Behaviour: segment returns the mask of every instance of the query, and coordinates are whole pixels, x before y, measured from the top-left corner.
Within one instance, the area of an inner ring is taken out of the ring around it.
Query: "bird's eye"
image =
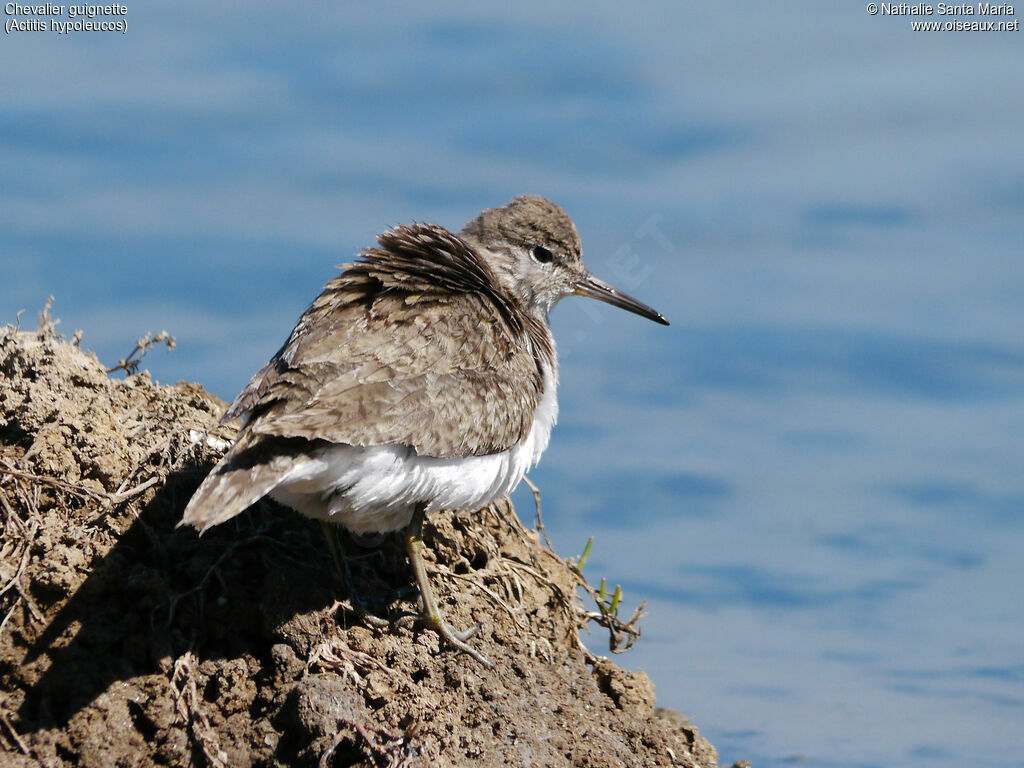
[[[544,246],[537,245],[532,248],[531,253],[533,259],[540,263],[545,264],[552,262],[553,258],[552,252]]]

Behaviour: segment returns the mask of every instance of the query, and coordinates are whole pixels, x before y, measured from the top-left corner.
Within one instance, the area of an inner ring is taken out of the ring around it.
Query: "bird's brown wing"
[[[420,455],[443,458],[490,454],[505,450],[528,436],[542,388],[541,360],[554,365],[547,329],[503,298],[487,265],[458,237],[438,227],[420,225],[395,229],[381,238],[382,249],[369,252],[329,284],[300,320],[286,344],[252,380],[228,410],[227,417],[248,416],[247,428],[255,435],[317,439],[362,446],[397,444],[413,447]]]

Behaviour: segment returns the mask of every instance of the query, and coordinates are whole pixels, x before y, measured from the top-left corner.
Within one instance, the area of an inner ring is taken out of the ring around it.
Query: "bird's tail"
[[[289,452],[269,450],[265,441],[254,442],[243,437],[228,451],[205,479],[190,500],[178,525],[191,525],[201,533],[240,514],[269,493],[280,484],[295,465],[296,457]]]

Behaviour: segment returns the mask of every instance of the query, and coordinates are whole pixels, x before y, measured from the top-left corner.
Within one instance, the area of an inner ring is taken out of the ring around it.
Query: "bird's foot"
[[[380,628],[388,628],[394,626],[394,621],[383,618],[373,613],[366,607],[366,603],[355,589],[351,572],[349,566],[348,557],[340,550],[335,526],[322,521],[321,528],[326,539],[334,563],[336,574],[342,584],[347,586],[351,600],[341,603],[347,610],[369,625]]]
[[[485,656],[466,642],[484,627],[479,621],[467,630],[458,630],[450,624],[444,621],[438,613],[431,615],[425,612],[421,613],[408,612],[398,616],[392,625],[396,627],[402,627],[420,622],[425,627],[434,631],[454,647],[466,652],[489,670],[495,669],[495,665]]]
[[[379,628],[389,628],[393,626],[394,622],[379,616],[367,610],[362,604],[357,603],[353,606],[356,615],[360,620],[371,626]]]
[[[478,651],[468,645],[466,641],[478,633],[482,625],[478,623],[466,631],[457,631],[442,618],[427,575],[422,554],[424,545],[422,539],[422,526],[425,513],[425,505],[421,504],[416,507],[411,521],[406,531],[406,541],[408,557],[414,573],[421,597],[422,609],[419,617],[423,624],[436,632],[453,647],[470,655],[489,669],[495,669],[494,664]]]
[[[425,626],[433,630],[453,647],[470,655],[489,669],[495,669],[495,665],[481,653],[475,649],[466,642],[480,631],[483,625],[479,622],[466,630],[461,631],[457,630],[449,624],[437,613],[431,615],[425,612],[418,617]]]

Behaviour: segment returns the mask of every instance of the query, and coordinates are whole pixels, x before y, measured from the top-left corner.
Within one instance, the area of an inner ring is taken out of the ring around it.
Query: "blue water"
[[[622,661],[652,675],[661,703],[691,714],[728,761],[749,757],[759,766],[1020,766],[1024,729],[1024,257],[1024,48],[1021,33],[911,32],[909,18],[870,16],[858,3],[520,3],[505,11],[463,1],[344,9],[315,4],[132,3],[127,35],[24,33],[1,41],[0,143],[0,322],[26,308],[28,325],[51,292],[65,331],[84,328],[86,345],[112,363],[145,331],[167,328],[179,339],[177,352],[152,352],[146,363],[159,380],[198,379],[229,400],[278,345],[332,270],[391,223],[428,219],[456,228],[480,209],[529,191],[551,196],[575,216],[590,268],[661,310],[674,323],[668,329],[581,299],[564,302],[552,315],[562,361],[561,420],[535,481],[543,488],[547,525],[564,555],[596,537],[587,573],[624,584],[627,605],[649,598],[644,638]],[[516,492],[526,518],[532,499]]]

